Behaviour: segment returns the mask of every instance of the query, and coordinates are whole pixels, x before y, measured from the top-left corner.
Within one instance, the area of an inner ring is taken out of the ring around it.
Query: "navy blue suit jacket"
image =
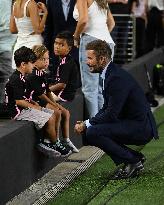
[[[144,92],[136,81],[128,72],[112,63],[110,63],[107,69],[105,77],[103,94],[104,98],[104,104],[102,109],[97,113],[95,117],[91,118],[89,122],[91,125],[102,124],[109,125],[110,129],[113,134],[128,135],[136,136],[149,135],[148,137],[158,138],[158,135],[155,121],[153,116],[149,105],[146,99]]]
[[[48,14],[45,27],[44,38],[44,42],[48,49],[48,50],[52,51],[53,47],[54,40],[56,36],[59,32],[67,30],[73,33],[74,33],[76,26],[77,23],[73,17],[73,14],[74,6],[76,2],[76,0],[70,0],[70,7],[68,16],[67,21],[65,19],[62,6],[62,1],[60,0],[48,0],[47,4]]]

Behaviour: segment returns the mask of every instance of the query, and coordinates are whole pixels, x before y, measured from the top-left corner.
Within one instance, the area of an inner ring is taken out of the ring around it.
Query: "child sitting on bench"
[[[59,115],[61,120],[59,120],[56,124],[56,126],[57,138],[60,143],[59,137],[59,133],[60,123],[61,125],[61,129],[63,138],[62,143],[63,144],[67,147],[71,148],[73,152],[79,152],[79,151],[71,141],[69,137],[70,115],[69,111],[59,104],[55,102],[52,95],[50,89],[49,91],[49,86],[47,82],[46,81],[46,74],[44,70],[48,69],[49,61],[49,53],[47,49],[44,45],[37,45],[33,47],[33,50],[37,58],[36,62],[34,64],[34,68],[32,73],[28,75],[29,87],[30,90],[33,91],[33,99],[37,102],[38,102],[40,106],[45,107],[45,109],[51,109],[54,111],[55,115]]]
[[[17,68],[10,77],[6,85],[6,101],[8,110],[11,118],[16,120],[20,120],[33,121],[37,129],[43,128],[45,132],[47,137],[49,140],[43,144],[45,146],[40,146],[41,150],[45,153],[54,157],[61,156],[65,157],[71,154],[71,150],[66,148],[65,146],[60,144],[57,140],[57,134],[55,129],[55,125],[58,120],[56,115],[55,115],[53,110],[47,109],[45,112],[40,105],[32,99],[32,93],[28,92],[27,85],[27,81],[24,75],[32,73],[33,67],[33,63],[37,60],[35,53],[29,48],[24,46],[15,51],[14,56],[15,63]]]

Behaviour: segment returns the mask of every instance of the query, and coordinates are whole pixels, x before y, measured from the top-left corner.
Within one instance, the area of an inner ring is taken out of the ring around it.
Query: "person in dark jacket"
[[[156,124],[149,105],[146,99],[144,92],[136,81],[128,72],[111,62],[111,52],[109,46],[104,41],[96,40],[87,44],[86,48],[87,52],[87,63],[90,68],[90,72],[95,73],[100,73],[103,80],[103,90],[104,104],[101,110],[92,118],[83,122],[79,120],[75,126],[75,130],[78,134],[85,132],[84,136],[87,144],[98,147],[108,154],[112,159],[116,165],[124,164],[123,168],[118,170],[111,179],[117,179],[133,177],[139,174],[144,167],[143,164],[145,158],[142,153],[129,148],[127,145],[145,145],[153,138],[157,139],[158,136]]]
[[[50,53],[50,64],[49,68],[52,74],[55,72],[56,72],[58,61],[57,57],[56,59],[53,52],[54,39],[55,39],[57,34],[63,31],[67,30],[71,32],[73,36],[76,26],[76,22],[74,18],[73,17],[73,11],[76,0],[48,0],[47,2],[47,6],[48,14],[46,23],[45,27],[44,36],[44,43]],[[78,63],[78,49],[76,48],[75,47],[72,51],[73,56],[76,60]]]

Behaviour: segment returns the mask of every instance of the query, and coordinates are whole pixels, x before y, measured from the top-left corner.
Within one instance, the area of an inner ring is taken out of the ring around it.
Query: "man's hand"
[[[86,127],[85,123],[82,121],[77,121],[76,125],[75,123],[74,131],[78,134],[81,134],[84,130],[85,132]]]

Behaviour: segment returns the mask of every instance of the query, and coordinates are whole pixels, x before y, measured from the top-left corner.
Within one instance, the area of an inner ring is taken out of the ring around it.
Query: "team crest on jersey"
[[[46,87],[45,83],[42,83],[42,88]]]

